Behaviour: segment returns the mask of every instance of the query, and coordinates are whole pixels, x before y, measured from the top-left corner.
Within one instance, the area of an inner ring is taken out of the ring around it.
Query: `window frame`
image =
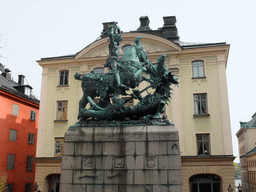
[[[65,69],[64,70],[60,70],[59,73],[59,77],[58,81],[59,79],[58,86],[62,87],[69,86],[69,77],[70,73],[69,75],[69,70]],[[63,75],[61,74],[63,71],[64,73]],[[66,71],[68,73],[66,74],[65,74]]]
[[[62,157],[63,155],[64,140],[64,137],[55,137],[54,140],[54,157]],[[57,149],[56,148],[58,145],[60,149],[59,148],[59,153],[56,153]],[[58,142],[60,143],[57,143]]]
[[[29,133],[28,136],[28,144],[34,145],[35,138],[35,134],[33,133]],[[32,138],[31,139],[31,137],[32,137]]]
[[[25,191],[28,192],[32,192],[32,183],[25,183]]]
[[[31,110],[30,119],[32,121],[36,121],[36,113],[37,115],[36,111]]]
[[[196,135],[196,147],[197,151],[196,152],[197,156],[210,156],[211,154],[211,150],[210,133],[198,133],[194,134]],[[199,154],[199,142],[202,143],[202,153]],[[208,142],[208,149],[206,149],[207,151],[207,153],[205,152],[205,147],[207,146],[206,142]],[[203,138],[199,140],[198,137],[198,136],[200,136]],[[205,136],[209,137],[206,139],[203,137]]]
[[[33,156],[29,155],[27,156],[26,167],[26,171],[32,171],[33,169]]]
[[[206,78],[205,73],[205,64],[203,60],[195,60],[191,62],[192,64],[192,79],[197,79]],[[204,74],[200,75],[198,74],[200,74],[200,68],[202,68],[202,73]],[[197,69],[196,72],[197,70],[197,74],[196,76],[194,69],[196,68]],[[199,65],[198,67],[199,62],[202,63],[202,67],[200,66]],[[194,64],[198,64],[197,65],[197,66],[194,66]]]
[[[13,116],[17,116],[18,118],[19,114],[19,110],[20,106],[16,104],[12,104],[12,114]]]
[[[207,93],[193,93],[193,101],[194,111],[194,115],[192,116],[197,117],[210,116],[209,113],[208,102],[208,98]],[[203,107],[205,104],[205,112],[202,111],[204,111]],[[196,98],[196,96],[200,96],[200,99]],[[205,96],[205,99],[202,99],[202,96]],[[199,103],[199,109],[198,106],[198,101]],[[204,103],[204,104],[201,103],[205,102]]]
[[[59,100],[57,101],[56,102],[57,106],[56,107],[56,115],[55,122],[64,122],[68,121],[68,100]],[[66,103],[66,106],[64,107],[63,108],[63,104],[62,105],[62,106],[59,106],[59,103],[65,103]],[[63,114],[65,111],[66,108],[66,118],[63,118]],[[62,111],[61,117],[59,118],[60,115],[59,114],[59,109],[63,109],[61,110],[60,111]]]
[[[9,141],[17,141],[17,130],[15,129],[10,129],[9,133]],[[16,132],[15,139],[16,140],[12,140],[10,137],[11,137],[11,131],[15,131]]]
[[[7,165],[6,168],[8,170],[14,170],[15,166],[15,156],[17,155],[13,154],[7,154]],[[8,161],[12,160],[12,159],[9,159],[9,157],[13,157],[13,159],[13,164],[12,162],[8,162]],[[13,165],[10,165],[11,164]]]

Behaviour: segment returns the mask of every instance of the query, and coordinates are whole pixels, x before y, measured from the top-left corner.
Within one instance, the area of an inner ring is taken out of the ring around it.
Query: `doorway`
[[[198,174],[193,176],[189,179],[190,187],[190,192],[221,192],[221,179],[219,176],[212,174]]]
[[[48,188],[47,192],[59,192],[60,188],[60,174],[52,174],[54,175],[49,175],[47,179]]]

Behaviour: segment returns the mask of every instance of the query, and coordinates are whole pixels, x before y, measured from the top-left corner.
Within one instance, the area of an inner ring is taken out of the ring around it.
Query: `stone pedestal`
[[[64,150],[64,154],[62,158],[61,187],[61,192],[68,192],[72,191],[79,192],[182,192],[181,164],[178,131],[174,125],[168,125],[166,126],[136,126],[114,127],[70,127],[65,135]]]

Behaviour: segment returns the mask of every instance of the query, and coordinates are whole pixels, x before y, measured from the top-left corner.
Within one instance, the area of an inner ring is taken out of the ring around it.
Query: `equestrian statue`
[[[122,39],[122,33],[116,22],[105,31],[109,37],[109,55],[104,66],[111,70],[107,73],[95,73],[93,70],[89,73],[83,75],[76,73],[74,78],[83,82],[81,84],[83,92],[83,95],[79,103],[79,109],[78,118],[81,121],[123,121],[140,120],[142,119],[157,122],[163,122],[164,117],[162,115],[165,106],[171,97],[171,90],[170,85],[173,84],[178,85],[178,78],[169,72],[165,64],[166,55],[160,55],[156,64],[152,64],[148,59],[147,55],[140,43],[141,35],[134,40],[135,45],[129,45],[125,50],[120,60],[119,57],[119,46]],[[142,81],[147,81],[149,85],[142,90],[136,89]],[[125,104],[132,100],[139,100],[135,106],[128,106]],[[153,93],[149,93],[144,98],[141,94],[150,88],[153,89]],[[94,99],[99,97],[99,102],[95,104]],[[127,99],[121,99],[123,95]],[[86,108],[86,107],[89,102],[90,106]]]

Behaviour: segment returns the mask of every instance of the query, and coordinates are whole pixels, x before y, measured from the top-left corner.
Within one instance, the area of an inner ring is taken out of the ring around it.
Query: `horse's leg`
[[[79,102],[79,106],[78,119],[80,118],[82,114],[81,115],[81,110],[85,108],[88,102],[87,97],[88,96],[84,94],[80,101]]]

